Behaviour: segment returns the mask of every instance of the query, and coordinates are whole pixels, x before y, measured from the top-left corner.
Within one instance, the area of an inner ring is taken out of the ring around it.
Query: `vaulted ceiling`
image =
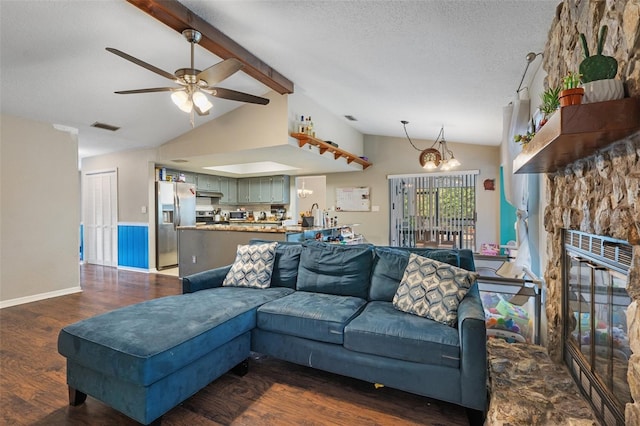
[[[219,1],[183,0],[177,6],[189,9],[202,20],[208,22],[294,85],[294,91],[300,91],[339,116],[352,115],[359,121],[349,123],[364,134],[404,137],[400,120],[408,120],[411,138],[433,140],[443,124],[449,141],[490,145],[499,145],[502,131],[502,107],[512,100],[526,64],[527,52],[542,52],[558,1],[492,0],[433,1],[295,1],[269,0]],[[80,157],[106,152],[159,145],[192,129],[187,115],[176,109],[167,93],[117,96],[113,91],[166,85],[165,79],[105,51],[105,47],[114,47],[171,73],[189,64],[189,46],[178,32],[126,1],[0,1],[0,100],[2,113],[79,128]],[[242,70],[220,85],[227,88],[261,96],[271,89]],[[224,54],[214,55],[203,46],[195,46],[196,68],[203,69],[220,61]],[[213,113],[206,118],[196,117],[197,126],[244,104],[215,98]],[[89,126],[98,120],[122,128],[113,133]],[[541,63],[539,57],[529,69],[525,85]]]

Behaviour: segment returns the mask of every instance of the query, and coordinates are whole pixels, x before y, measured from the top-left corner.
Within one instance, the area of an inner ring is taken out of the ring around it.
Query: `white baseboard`
[[[149,270],[150,269],[131,267],[121,266],[117,266],[117,269],[120,270],[131,271],[135,272],[148,273],[146,274],[153,272]]]
[[[43,293],[2,301],[0,301],[0,309],[13,306],[24,304],[56,297],[77,293],[82,291],[81,286],[64,289]]]

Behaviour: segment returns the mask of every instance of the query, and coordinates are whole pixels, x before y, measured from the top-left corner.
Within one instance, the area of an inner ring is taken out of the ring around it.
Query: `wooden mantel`
[[[292,137],[298,140],[299,147],[302,147],[306,144],[317,146],[321,155],[328,151],[333,154],[336,160],[342,157],[346,158],[348,164],[354,162],[361,165],[365,169],[372,165],[370,162],[358,156],[333,145],[304,133],[291,133]]]
[[[545,125],[541,128],[518,156],[513,160],[513,167],[514,173],[522,174],[531,173],[552,173],[579,159],[587,157],[617,141],[625,138],[640,130],[640,98],[625,98],[618,100],[569,106],[563,107],[556,111]]]

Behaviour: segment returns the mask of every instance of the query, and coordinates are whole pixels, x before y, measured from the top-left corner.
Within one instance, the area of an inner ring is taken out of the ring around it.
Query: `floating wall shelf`
[[[562,107],[554,113],[546,124],[541,128],[518,156],[513,161],[513,172],[519,174],[534,173],[552,173],[579,159],[595,154],[595,152],[640,130],[640,98],[626,98],[618,100]]]
[[[306,144],[308,144],[319,147],[320,154],[324,154],[326,152],[331,152],[336,160],[342,157],[346,158],[348,164],[354,162],[362,166],[363,170],[372,165],[373,164],[347,151],[343,150],[324,141],[303,133],[291,133],[292,137],[298,140],[299,147],[302,147]]]

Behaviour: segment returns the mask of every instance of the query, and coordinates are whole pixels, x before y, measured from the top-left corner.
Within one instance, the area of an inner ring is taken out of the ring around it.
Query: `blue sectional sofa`
[[[60,331],[58,349],[66,357],[70,404],[81,404],[89,394],[143,424],[159,423],[163,414],[235,366],[242,366],[252,351],[300,364],[464,406],[481,418],[487,406],[486,379],[486,340],[484,314],[477,286],[473,285],[458,305],[456,322],[451,326],[396,309],[392,302],[412,252],[471,271],[476,270],[470,250],[406,249],[366,245],[343,246],[311,242],[307,243],[278,243],[268,289],[222,286],[231,265],[182,278],[183,295],[165,297],[126,307],[67,326]]]

